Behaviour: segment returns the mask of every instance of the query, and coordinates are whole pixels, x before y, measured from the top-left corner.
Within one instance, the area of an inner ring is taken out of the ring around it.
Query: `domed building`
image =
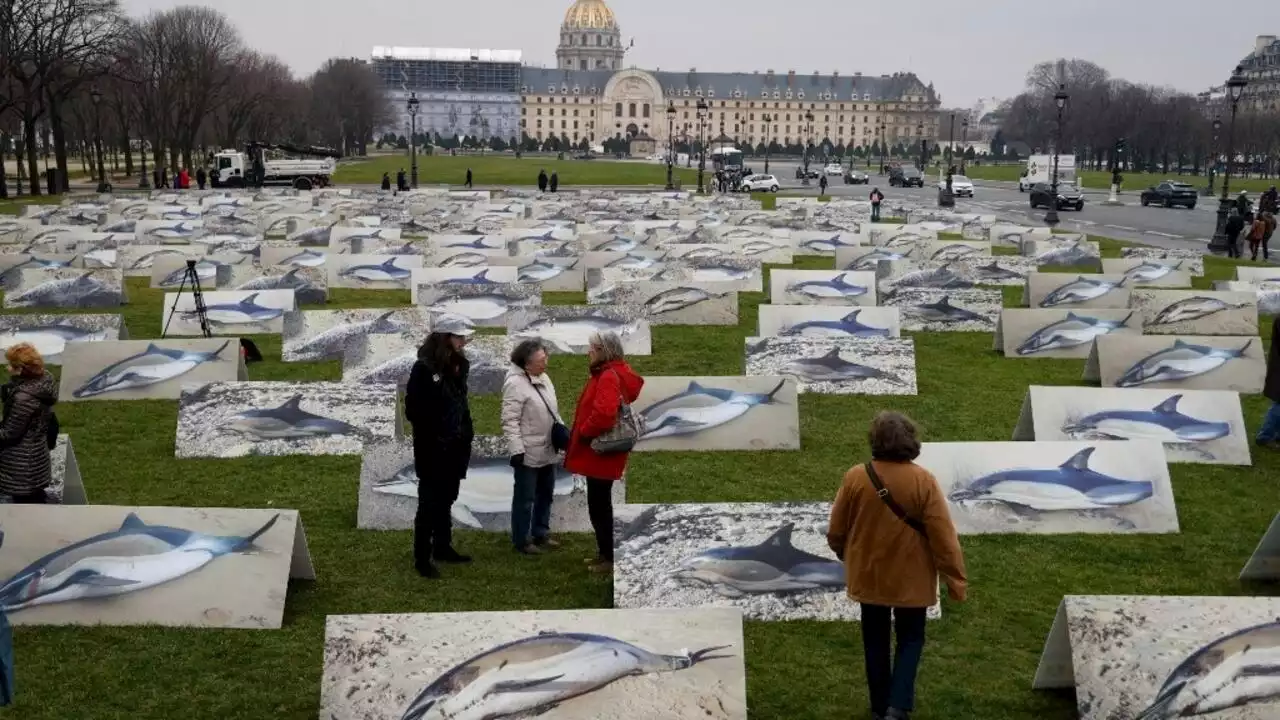
[[[613,12],[602,0],[576,0],[566,13],[561,27],[559,45],[556,51],[557,67],[567,70],[615,70],[620,68],[625,51],[622,45],[620,31]]]

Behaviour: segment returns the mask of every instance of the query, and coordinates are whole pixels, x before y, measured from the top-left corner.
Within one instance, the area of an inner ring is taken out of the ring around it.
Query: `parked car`
[[[830,163],[825,166],[824,173],[829,176],[840,176],[844,174],[844,169],[842,165],[838,163]]]
[[[959,175],[952,175],[952,190],[954,196],[974,198],[974,186],[971,180],[967,176]],[[938,185],[939,189],[945,189],[946,185],[945,177]]]
[[[1030,205],[1033,209],[1040,207],[1048,208],[1055,205],[1058,210],[1068,209],[1083,210],[1084,201],[1082,192],[1072,183],[1059,182],[1056,203],[1055,202],[1052,185],[1048,183],[1037,183],[1032,186],[1030,192]]]
[[[1169,181],[1165,181],[1143,191],[1140,200],[1143,206],[1154,204],[1168,208],[1181,205],[1191,209],[1195,208],[1198,197],[1196,189],[1191,184]]]
[[[896,166],[890,169],[889,180],[891,186],[906,187],[914,186],[923,188],[924,182],[924,177],[920,170],[912,166]]]
[[[743,180],[739,188],[745,192],[778,192],[779,186],[777,178],[771,174],[750,175]]]
[[[844,173],[844,184],[869,184],[870,179],[868,174],[860,170],[855,169]]]
[[[810,179],[818,179],[821,175],[815,170],[810,169],[806,171],[803,166],[797,167],[795,178],[803,180],[806,176]]]

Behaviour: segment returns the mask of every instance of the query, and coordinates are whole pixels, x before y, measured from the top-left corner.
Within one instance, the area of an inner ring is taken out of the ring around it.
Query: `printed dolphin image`
[[[218,268],[224,264],[215,261],[201,260],[196,265],[196,276],[202,284],[216,280]],[[186,279],[187,268],[185,265],[173,270],[158,282],[158,286],[162,288],[173,288],[180,287]]]
[[[1061,428],[1064,433],[1076,439],[1099,440],[1138,440],[1145,439],[1158,440],[1165,443],[1194,443],[1207,442],[1225,437],[1230,434],[1230,423],[1205,420],[1189,416],[1179,411],[1178,406],[1184,395],[1178,394],[1168,398],[1149,410],[1102,410],[1065,423]]]
[[[111,364],[97,373],[72,393],[75,398],[85,398],[125,390],[145,387],[171,380],[187,373],[204,363],[223,359],[221,355],[232,342],[228,340],[216,350],[208,352],[197,352],[174,348],[167,348],[151,343],[141,352]]]
[[[898,248],[916,245],[921,241],[927,239],[917,233],[909,232],[894,235],[886,239],[882,244],[883,247]]]
[[[786,249],[787,246],[773,243],[766,241],[757,239],[742,244],[737,250],[742,254],[748,256],[752,256],[764,254],[774,250]],[[726,233],[725,238],[730,237]]]
[[[1141,264],[1128,268],[1123,274],[1126,282],[1137,284],[1154,282],[1176,271],[1183,265],[1183,261],[1179,261],[1173,264],[1163,263],[1148,260],[1144,260]]]
[[[506,314],[513,303],[513,299],[503,294],[495,292],[478,295],[449,295],[436,300],[428,309],[433,312],[439,312],[459,315],[475,321],[493,320]]]
[[[182,251],[174,249],[163,248],[158,250],[148,252],[140,256],[131,264],[129,269],[147,269],[153,267],[156,257],[172,255],[179,256],[186,258],[186,254]]]
[[[214,536],[180,528],[147,524],[134,513],[129,513],[117,530],[95,535],[46,555],[21,570],[0,586],[0,611],[15,612],[30,607],[78,600],[118,596],[151,588],[190,575],[221,556],[255,550],[254,542],[272,527],[280,516],[276,514],[260,528],[246,536]]]
[[[544,631],[538,635],[499,645],[471,658],[447,671],[420,692],[405,710],[400,720],[472,720],[534,718],[576,697],[590,693],[624,677],[684,670],[702,662],[732,656],[712,654],[729,646],[708,647],[692,653],[673,655],[657,654],[636,645],[603,635]]]
[[[317,415],[301,409],[302,395],[295,395],[277,408],[246,410],[230,418],[221,428],[227,432],[249,436],[261,440],[300,440],[337,435],[367,436],[366,431],[341,421]]]
[[[1130,505],[1153,496],[1153,483],[1146,481],[1132,481],[1097,472],[1088,466],[1096,447],[1086,447],[1055,468],[1021,468],[997,471],[957,485],[949,495],[951,501],[962,504],[977,503],[996,503],[1039,512],[1050,511],[1080,511],[1106,509]]]
[[[845,587],[845,568],[838,560],[817,556],[794,547],[792,543],[793,523],[786,523],[763,542],[752,546],[727,546],[708,549],[684,560],[670,576],[677,581],[705,585],[724,597],[736,598],[747,595],[796,593],[814,590],[835,591]]]
[[[173,224],[155,227],[148,230],[145,235],[166,239],[188,238],[195,234],[196,230],[195,226],[187,222],[179,222]]]
[[[898,384],[905,384],[900,378],[873,367],[847,361],[840,357],[838,347],[816,358],[798,358],[787,363],[781,372],[797,376],[803,380],[811,382],[840,382],[870,379],[879,379]]]
[[[354,265],[348,266],[339,271],[340,276],[355,279],[366,282],[405,282],[411,277],[411,269],[397,266],[396,262],[401,256],[392,256],[381,264],[371,265]]]
[[[542,339],[558,351],[565,353],[576,353],[585,350],[590,336],[595,332],[612,331],[624,336],[633,330],[631,323],[598,315],[584,315],[579,317],[543,318],[535,321],[525,328],[513,334],[517,338],[537,337]]]
[[[877,248],[859,257],[847,265],[844,269],[856,271],[877,271],[880,261],[894,261],[907,259],[908,253],[900,253],[884,248]]]
[[[205,306],[208,323],[219,326],[232,325],[263,324],[280,317],[284,314],[284,309],[262,306],[257,303],[259,292],[254,292],[237,302],[218,303]],[[198,311],[193,309],[181,311],[184,321],[197,322]]]
[[[685,391],[656,402],[640,413],[645,420],[645,429],[641,436],[641,442],[663,437],[693,434],[726,424],[746,414],[756,406],[774,403],[776,394],[785,386],[785,381],[781,382],[769,393],[749,393],[703,386],[692,380]],[[701,401],[698,405],[684,404],[691,400]]]
[[[490,260],[489,256],[481,253],[460,253],[451,256],[440,262],[440,267],[471,267],[486,265]]]
[[[858,319],[863,310],[859,309],[851,312],[838,320],[823,320],[803,321],[791,326],[785,327],[779,334],[783,336],[842,336],[865,337],[890,337],[890,329],[871,326],[861,323]]]
[[[848,273],[841,273],[830,279],[822,280],[803,281],[791,284],[786,287],[787,293],[816,298],[852,298],[865,295],[870,291],[868,287],[851,284],[847,281]]]
[[[416,349],[407,353],[387,359],[362,371],[350,381],[356,384],[395,384],[403,386],[407,381],[412,369],[418,358]]]
[[[608,240],[588,248],[592,251],[626,252],[640,247],[640,242],[632,238],[628,238],[620,235],[616,235]]]
[[[450,279],[446,281],[449,284],[482,285],[493,285],[498,283],[488,278],[489,269],[486,268],[469,277],[463,277]]]
[[[911,271],[889,281],[889,285],[896,289],[918,288],[941,289],[972,288],[974,283],[959,276],[951,268],[951,264],[944,264],[936,268]]]
[[[118,260],[118,251],[115,249],[110,249],[103,247],[87,252],[83,255],[83,260],[85,268],[106,269],[110,269],[115,268]]]
[[[86,330],[64,322],[58,322],[50,325],[19,325],[0,331],[0,349],[4,349],[20,343],[28,343],[34,346],[43,358],[48,362],[56,362],[68,343],[83,342],[104,341],[108,339],[107,329],[95,330]]]
[[[1241,708],[1258,703],[1274,703],[1280,696],[1280,622],[1271,622],[1236,631],[1201,647],[1180,663],[1164,681],[1151,705],[1135,716],[1135,720],[1168,720],[1209,715],[1233,708]]]
[[[1069,265],[1098,260],[1098,256],[1084,240],[1065,247],[1053,248],[1037,255],[1035,259],[1038,264],[1045,265]]]
[[[467,241],[461,241],[444,244],[443,247],[448,248],[467,248],[481,250],[499,250],[503,247],[489,244],[486,239],[486,236],[479,236],[475,240]]]
[[[1130,387],[1159,382],[1173,382],[1206,374],[1215,370],[1231,360],[1244,357],[1253,340],[1249,339],[1239,350],[1192,344],[1176,339],[1173,346],[1156,352],[1140,360],[1124,372],[1116,382],[1116,387]]]
[[[1170,324],[1198,320],[1220,312],[1251,307],[1254,303],[1231,304],[1216,298],[1201,296],[1194,296],[1176,302],[1163,308],[1147,325],[1149,326]]]
[[[1027,276],[1023,273],[1013,271],[1000,266],[998,260],[992,260],[988,265],[973,266],[972,271],[976,278],[979,284],[986,282],[999,282],[1013,280],[1023,280]]]
[[[306,267],[318,267],[325,264],[326,260],[326,253],[307,249],[281,260],[278,264],[282,265]]]
[[[475,515],[510,514],[512,507],[513,486],[508,458],[491,458],[473,457],[469,460],[467,477],[461,482],[458,498],[450,509],[454,521],[460,525],[475,529],[483,529],[483,524]],[[389,478],[375,482],[372,489],[374,493],[418,499],[418,481],[415,466],[411,463]],[[576,487],[574,477],[561,466],[555,466],[554,496],[565,497],[573,493]]]
[[[812,252],[827,253],[833,253],[840,247],[852,247],[857,246],[857,243],[848,243],[843,241],[840,234],[836,234],[829,238],[818,238],[804,241],[800,243],[799,247]]]
[[[681,287],[664,291],[649,298],[644,304],[646,311],[652,314],[657,315],[685,309],[706,301],[726,297],[727,293],[711,293],[697,288]]]
[[[1079,275],[1076,280],[1067,283],[1056,288],[1047,294],[1039,303],[1039,307],[1046,308],[1055,307],[1060,305],[1081,303],[1099,298],[1123,286],[1127,280],[1112,281],[1088,278]]]
[[[648,268],[661,263],[661,259],[643,256],[627,254],[620,258],[609,262],[605,267],[610,267],[634,269],[641,269]]]
[[[1067,317],[1040,328],[1030,335],[1015,351],[1021,356],[1081,346],[1092,342],[1095,338],[1126,326],[1133,313],[1118,321],[1101,319],[1068,312]]]
[[[295,267],[282,274],[268,275],[251,279],[232,289],[242,291],[288,289],[302,290],[316,288],[315,284],[300,274],[303,268]],[[302,302],[301,295],[298,302]]]
[[[119,295],[112,291],[101,281],[94,277],[90,271],[76,277],[47,280],[11,296],[9,300],[11,305],[16,307],[33,306],[47,306],[70,307],[85,305],[90,300],[98,296]]]
[[[903,307],[902,312],[926,323],[950,323],[976,322],[986,324],[994,324],[993,320],[985,316],[951,304],[949,296],[944,296],[941,300],[932,303]]]
[[[326,226],[310,228],[294,235],[289,239],[295,244],[304,248],[311,247],[328,247],[330,244],[331,236],[334,225],[326,225]]]
[[[981,250],[974,246],[955,243],[941,247],[930,255],[929,260],[947,262],[963,259],[979,254]]]
[[[557,265],[536,260],[530,264],[519,267],[517,273],[517,283],[536,283],[548,281],[562,274],[576,266],[576,262],[571,265]]]
[[[201,218],[202,214],[197,211],[193,211],[186,208],[176,208],[163,211],[160,219],[165,220],[196,220]]]

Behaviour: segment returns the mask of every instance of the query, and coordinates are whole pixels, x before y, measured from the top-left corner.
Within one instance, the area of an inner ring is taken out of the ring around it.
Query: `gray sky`
[[[833,2],[829,0],[703,0],[610,0],[625,40],[636,40],[627,62],[648,69],[719,71],[785,70],[875,74],[909,70],[934,83],[947,106],[967,106],[980,97],[1008,97],[1021,90],[1026,71],[1037,62],[1067,56],[1096,61],[1117,77],[1196,92],[1223,81],[1253,46],[1257,33],[1280,34],[1280,14],[1274,0],[1234,0],[1228,3],[1193,0],[1164,0],[1153,5],[1135,0],[1074,0],[1040,7],[1012,0],[869,2]],[[469,0],[462,2],[383,0],[218,0],[208,3],[235,21],[250,46],[279,56],[300,75],[310,74],[329,56],[367,57],[374,45],[522,49],[526,63],[553,65],[559,25],[572,0]],[[136,16],[193,2],[177,0],[121,0],[125,10]],[[804,31],[787,27],[793,18],[808,18]]]

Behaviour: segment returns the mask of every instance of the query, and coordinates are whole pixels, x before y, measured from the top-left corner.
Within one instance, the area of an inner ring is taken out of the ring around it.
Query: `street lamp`
[[[674,189],[673,171],[674,165],[678,159],[675,146],[676,135],[674,129],[674,122],[677,112],[673,101],[669,101],[669,105],[666,112],[668,117],[668,177],[667,181],[668,189]]]
[[[766,113],[761,116],[765,126],[764,141],[766,149],[764,173],[769,174],[769,164],[771,145],[769,134],[773,118],[770,114]]]
[[[1057,110],[1056,122],[1057,122],[1051,179],[1051,200],[1049,209],[1043,221],[1052,228],[1059,223],[1058,210],[1059,160],[1062,142],[1063,126],[1063,112],[1069,96],[1066,91],[1065,84],[1060,84],[1054,99]]]
[[[418,167],[416,155],[416,119],[419,109],[420,101],[416,96],[416,92],[412,92],[407,102],[408,111],[411,119],[410,141],[411,163],[411,185],[413,189],[418,189]]]
[[[100,91],[95,87],[91,89],[90,95],[94,110],[96,162],[98,167],[98,183],[97,192],[101,194],[110,192],[110,188],[106,182],[100,118],[100,104],[102,96]]]
[[[806,121],[805,140],[805,144],[803,150],[803,174],[802,185],[806,186],[810,186],[809,169],[809,157],[812,144],[812,124],[814,117],[811,111],[807,111],[804,117]]]
[[[1212,196],[1214,192],[1216,162],[1218,157],[1219,150],[1218,146],[1219,140],[1219,135],[1222,124],[1220,117],[1215,116],[1211,125],[1213,131],[1211,156],[1208,163],[1207,172],[1209,182],[1208,187],[1208,196]]]
[[[697,178],[698,192],[703,194],[704,190],[705,152],[705,144],[703,136],[703,132],[708,106],[704,99],[698,98],[696,105],[696,114],[698,122],[699,164]]]
[[[924,136],[924,127],[922,119],[917,125],[917,134],[921,139],[920,171],[923,177],[927,163],[928,157],[928,147],[927,140]]]
[[[963,119],[962,124],[962,136],[961,159],[960,169],[963,176],[966,171],[967,147],[967,133],[969,126],[969,118],[967,114]]]
[[[952,163],[953,155],[955,120],[955,113],[950,113],[949,137],[947,149],[945,155],[945,186],[939,189],[938,198],[939,207],[955,207],[953,188],[953,173],[954,167]]]
[[[883,176],[885,173],[885,160],[888,153],[885,122],[882,117],[879,124],[878,130],[880,141],[880,169],[879,174]]]
[[[1210,252],[1221,253],[1227,251],[1227,238],[1225,228],[1231,204],[1229,197],[1229,186],[1234,158],[1234,128],[1239,102],[1248,83],[1247,79],[1243,76],[1243,67],[1238,65],[1230,79],[1226,83],[1231,103],[1231,113],[1228,134],[1226,162],[1221,199],[1217,215],[1217,227],[1209,247]]]

